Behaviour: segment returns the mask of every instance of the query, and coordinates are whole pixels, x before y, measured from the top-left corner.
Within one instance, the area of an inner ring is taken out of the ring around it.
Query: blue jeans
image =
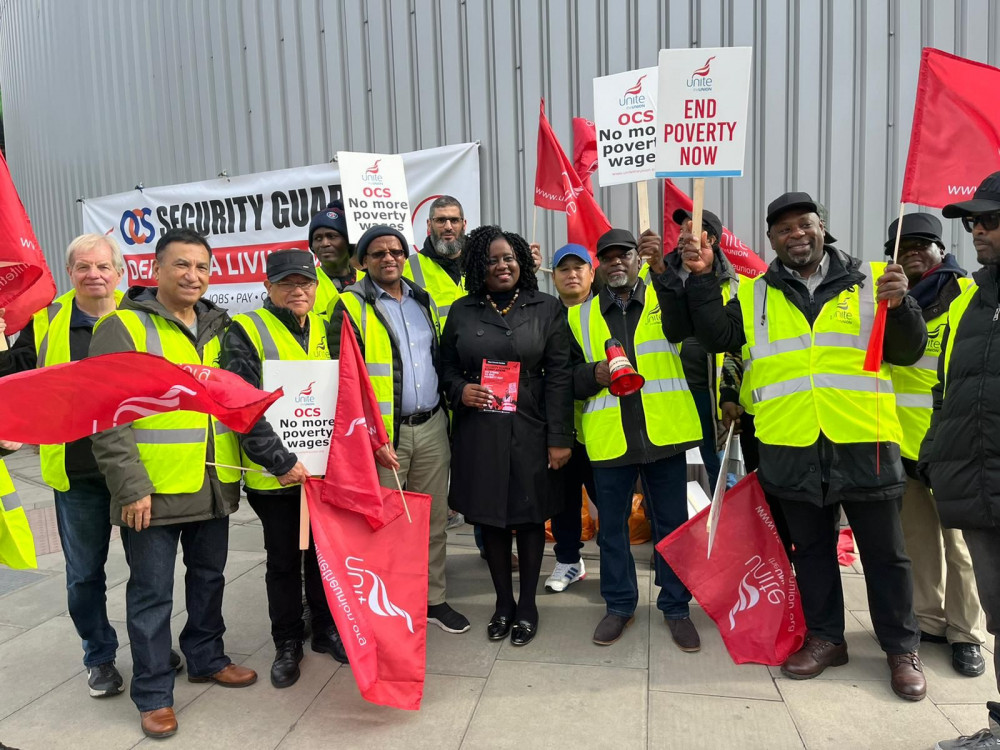
[[[721,468],[721,455],[717,449],[717,441],[715,428],[716,416],[712,408],[712,394],[707,391],[691,391],[698,415],[702,430],[702,442],[699,449],[709,480],[711,493],[714,494]]]
[[[598,541],[600,548],[600,589],[609,613],[631,618],[637,606],[639,597],[634,560],[631,553],[628,520],[631,513],[633,492],[637,475],[641,478],[654,544],[688,521],[685,454],[681,453],[649,464],[636,464],[612,468],[593,467],[594,482],[599,519]],[[688,618],[691,595],[662,557],[655,553],[655,582],[661,587],[657,600],[657,606],[667,619]]]
[[[185,592],[187,621],[179,637],[179,644],[187,660],[190,677],[204,677],[224,669],[231,661],[225,654],[223,640],[225,629],[222,613],[222,604],[225,581],[223,572],[227,557],[229,528],[228,517],[203,521],[151,527],[139,532],[122,527],[122,540],[131,573],[126,590],[127,623],[133,660],[131,698],[140,712],[173,706],[174,672],[169,663],[171,643],[170,620],[177,544],[180,540],[185,568]]]
[[[104,479],[99,476],[94,478],[72,478],[67,492],[54,491],[57,527],[65,559],[68,608],[70,616],[83,643],[84,665],[88,668],[114,661],[118,645],[117,635],[107,616],[105,567],[108,555],[111,530],[110,515],[110,494]]]

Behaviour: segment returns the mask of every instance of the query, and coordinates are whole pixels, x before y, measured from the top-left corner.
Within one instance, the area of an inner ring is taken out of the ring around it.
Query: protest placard
[[[594,120],[597,132],[598,180],[602,187],[652,179],[656,177],[655,159],[656,155],[656,101],[658,81],[658,67],[649,67],[594,79]]]
[[[341,174],[341,182],[349,235],[358,238],[370,227],[378,225],[387,225],[401,231],[412,249],[415,245],[403,160],[399,155],[362,153],[358,152],[338,152],[337,156]]]
[[[268,360],[263,363],[262,389],[272,391],[281,387],[285,394],[269,408],[265,417],[287,449],[295,454],[311,474],[316,476],[325,474],[337,400],[339,364],[336,360]]]

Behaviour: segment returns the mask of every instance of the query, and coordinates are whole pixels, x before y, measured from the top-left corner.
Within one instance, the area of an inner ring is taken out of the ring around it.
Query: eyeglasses
[[[383,260],[386,256],[391,254],[393,258],[399,259],[404,257],[407,255],[407,251],[398,247],[397,249],[384,250],[371,252],[367,253],[369,257],[377,261]]]
[[[437,226],[444,226],[450,224],[460,225],[464,221],[464,217],[436,217],[430,220]]]
[[[314,280],[308,280],[303,282],[283,281],[276,282],[272,285],[287,293],[294,291],[295,290],[300,290],[307,291],[316,287],[318,282]]]
[[[501,261],[507,265],[516,264],[516,257],[507,253],[499,258],[493,257],[489,257],[486,264],[490,267],[496,267]]]
[[[967,232],[972,233],[976,224],[981,224],[984,230],[989,231],[993,231],[1000,227],[1000,211],[994,211],[992,212],[961,217],[961,221],[963,226]]]

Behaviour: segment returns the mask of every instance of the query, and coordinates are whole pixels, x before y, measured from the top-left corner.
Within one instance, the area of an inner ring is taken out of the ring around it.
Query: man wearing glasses
[[[470,622],[446,603],[445,572],[448,481],[450,458],[447,417],[442,406],[437,370],[440,327],[435,302],[426,290],[402,276],[408,245],[401,232],[384,224],[368,229],[357,243],[357,257],[367,274],[362,280],[344,290],[341,300],[351,315],[386,430],[392,442],[377,452],[380,482],[384,487],[396,487],[394,468],[407,490],[432,495],[429,545],[428,620],[450,634],[468,631]],[[440,209],[460,213],[460,207]],[[459,237],[461,230],[452,229],[452,236]]]
[[[427,292],[437,307],[442,330],[450,307],[454,301],[465,295],[462,253],[466,236],[466,222],[461,204],[452,196],[445,195],[437,198],[430,204],[427,225],[428,235],[420,252],[406,259],[402,275]]]
[[[971,200],[948,205],[941,211],[946,218],[960,218],[965,229],[971,233],[978,260],[983,267],[972,275],[976,285],[968,288],[951,304],[947,326],[944,331],[938,371],[939,383],[934,387],[931,424],[920,450],[919,471],[932,487],[942,527],[961,529],[969,551],[989,632],[1000,646],[1000,580],[1000,442],[997,437],[1000,426],[1000,403],[995,396],[1000,378],[1000,248],[1000,171],[984,178]],[[939,742],[936,747],[945,750],[960,748],[1000,748],[1000,702],[988,702],[988,727],[972,736]],[[994,667],[1000,667],[999,652],[994,649]]]

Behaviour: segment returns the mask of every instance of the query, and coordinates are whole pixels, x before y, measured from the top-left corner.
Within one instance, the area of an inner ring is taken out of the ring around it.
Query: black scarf
[[[930,306],[937,300],[945,286],[954,278],[967,276],[967,272],[959,266],[956,258],[950,253],[945,255],[942,263],[932,270],[924,277],[909,289],[909,294],[915,299],[922,309]]]

